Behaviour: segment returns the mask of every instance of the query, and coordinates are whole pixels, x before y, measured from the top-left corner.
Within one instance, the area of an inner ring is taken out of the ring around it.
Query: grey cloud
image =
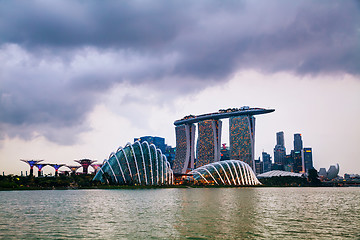
[[[105,1],[0,1],[0,7],[0,100],[0,137],[11,136],[30,137],[35,130],[53,141],[63,143],[69,141],[66,132],[80,132],[86,129],[84,121],[102,95],[114,86],[126,82],[133,85],[140,84],[178,94],[187,94],[205,87],[226,81],[230,75],[241,69],[250,68],[268,72],[289,71],[299,74],[324,74],[339,72],[360,75],[360,8],[357,1],[303,1],[299,2],[275,1],[268,2],[246,1]],[[55,129],[67,129],[63,135],[57,137]]]
[[[0,27],[2,34],[0,38],[2,42],[11,42],[26,46],[27,48],[44,47],[80,47],[85,45],[89,45],[107,48],[110,47],[118,47],[123,48],[130,47],[143,48],[150,47],[155,47],[162,44],[175,36],[179,28],[186,26],[187,18],[175,10],[179,7],[174,4],[166,1],[147,4],[140,1],[124,1],[120,2],[114,1],[101,2],[95,1],[55,1],[51,3],[29,1],[29,2],[16,1],[3,3],[0,12],[1,23]]]
[[[223,3],[216,1],[170,1],[148,2],[138,1],[120,2],[112,1],[100,3],[96,1],[56,1],[52,3],[36,2],[21,2],[13,1],[3,3],[0,12],[0,43],[14,43],[36,53],[49,51],[61,55],[65,49],[78,49],[86,46],[117,51],[125,49],[139,54],[150,55],[155,58],[171,52],[177,52],[181,57],[171,73],[183,76],[196,76],[200,78],[224,78],[233,71],[242,67],[266,67],[269,71],[286,70],[296,71],[300,73],[318,73],[330,71],[342,71],[359,74],[360,68],[354,61],[359,59],[360,10],[355,1],[333,1],[321,2],[305,1],[295,4],[289,4],[284,1],[276,1],[269,3],[234,1]],[[265,57],[272,54],[272,62]],[[293,58],[285,61],[287,54]],[[296,56],[292,56],[292,52],[297,52]],[[344,62],[344,58],[352,59]]]

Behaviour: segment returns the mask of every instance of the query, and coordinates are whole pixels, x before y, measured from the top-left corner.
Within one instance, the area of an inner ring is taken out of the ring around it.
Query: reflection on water
[[[360,239],[360,188],[206,188],[194,189],[183,189],[118,190],[88,190],[18,191],[0,192],[1,209],[0,214],[0,239],[6,239],[150,239],[182,239],[186,238],[197,239],[320,239]]]
[[[254,213],[256,213],[256,197],[254,189],[246,188],[242,189],[224,188],[218,188],[214,189],[193,189],[183,190],[179,204],[178,212],[175,217],[176,224],[175,228],[179,231],[181,237],[212,238],[216,236],[217,238],[221,237],[226,238],[243,238],[250,235],[253,235],[255,222]]]

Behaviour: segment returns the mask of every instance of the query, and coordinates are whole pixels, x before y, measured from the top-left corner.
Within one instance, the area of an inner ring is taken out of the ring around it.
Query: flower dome
[[[137,140],[134,144],[128,143],[124,148],[119,147],[116,152],[111,153],[108,159],[104,161],[102,166],[95,176],[93,180],[104,182],[111,184],[124,185],[166,185],[173,184],[174,178],[170,165],[166,158],[166,156],[162,154],[161,150],[156,148],[154,144],[149,144],[145,141],[141,143]]]
[[[229,185],[238,186],[253,185],[257,185],[261,184],[255,175],[253,171],[250,166],[246,163],[238,160],[228,160],[222,161],[214,162],[192,170],[189,174],[192,174],[195,181],[198,181],[204,184],[215,185]]]

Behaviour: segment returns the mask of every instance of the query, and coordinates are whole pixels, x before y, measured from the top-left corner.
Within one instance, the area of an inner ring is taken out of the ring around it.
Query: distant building
[[[284,133],[282,130],[281,132],[277,132],[276,135],[277,145],[284,147],[285,146],[284,139]]]
[[[299,134],[294,134],[294,151],[296,152],[300,152],[302,150],[303,146],[303,144],[301,134],[297,133]]]
[[[294,172],[293,169],[293,165],[291,164],[286,164],[288,165],[284,165],[284,171],[290,172]]]
[[[141,143],[145,141],[149,143],[147,144],[154,144],[156,147],[157,148],[161,150],[162,154],[163,154],[166,156],[167,160],[170,164],[172,167],[175,158],[175,154],[176,148],[169,146],[165,143],[165,138],[156,136],[141,136],[143,137],[135,138],[134,137],[134,142],[137,141],[138,141]]]
[[[281,131],[276,133],[276,142],[277,140],[274,150],[274,163],[276,164],[285,165],[286,147],[285,149],[284,142],[284,132]]]
[[[230,133],[230,158],[233,160],[240,160],[248,164],[253,169],[255,169],[254,158],[254,152],[255,130],[255,119],[253,116],[243,115],[242,116],[230,117],[229,123]]]
[[[166,157],[172,168],[175,159],[176,149],[177,148],[167,145],[166,146],[165,153],[163,153]]]
[[[215,162],[220,161],[221,133],[222,122],[219,120],[214,120],[205,120],[198,123],[198,135],[196,153],[196,161],[193,167],[197,168],[205,165],[211,163]]]
[[[309,169],[313,169],[314,167],[313,168],[312,152],[312,148],[303,148],[302,153],[303,169],[304,172],[308,172]]]
[[[230,148],[225,145],[227,144],[222,144],[222,146],[220,152],[221,158],[220,156],[220,161],[229,160],[230,160]]]
[[[358,174],[349,174],[345,173],[344,176],[345,180],[349,181],[347,180],[353,180],[360,179],[360,175]]]
[[[134,138],[134,142],[137,141],[139,141],[141,143],[145,141],[146,141],[150,144],[154,144],[156,147],[162,151],[162,153],[165,153],[166,149],[165,138],[154,136],[145,136],[138,138]]]
[[[279,170],[284,171],[284,165],[279,164],[275,164],[275,163],[271,165],[271,170]]]
[[[267,152],[262,152],[263,169],[263,172],[266,172],[271,171],[271,165],[272,163],[270,154],[266,153]]]
[[[260,174],[263,173],[263,163],[260,159],[260,156],[258,160],[255,160],[255,172],[256,174]]]
[[[292,150],[291,153],[293,161],[292,168],[292,172],[298,173],[303,172],[302,156],[301,151],[298,151]]]
[[[284,147],[277,145],[276,145],[274,149],[274,163],[282,165],[286,164],[285,163],[286,150],[285,147]]]

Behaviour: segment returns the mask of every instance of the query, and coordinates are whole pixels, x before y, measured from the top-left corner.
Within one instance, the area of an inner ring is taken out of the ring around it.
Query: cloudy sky
[[[273,155],[276,131],[284,131],[287,151],[293,149],[293,133],[302,133],[304,146],[312,147],[314,164],[317,169],[340,163],[340,173],[360,173],[360,1],[354,1],[135,1],[6,1],[0,1],[0,172],[17,174],[29,168],[18,159],[43,159],[47,162],[73,164],[74,159],[91,158],[101,162],[113,151],[140,136],[153,135],[165,137],[168,144],[175,146],[174,121],[186,115],[213,112],[221,108],[248,106],[277,109],[274,113],[258,116],[256,121],[256,158],[263,150]],[[225,122],[223,141],[228,143],[227,126]]]

